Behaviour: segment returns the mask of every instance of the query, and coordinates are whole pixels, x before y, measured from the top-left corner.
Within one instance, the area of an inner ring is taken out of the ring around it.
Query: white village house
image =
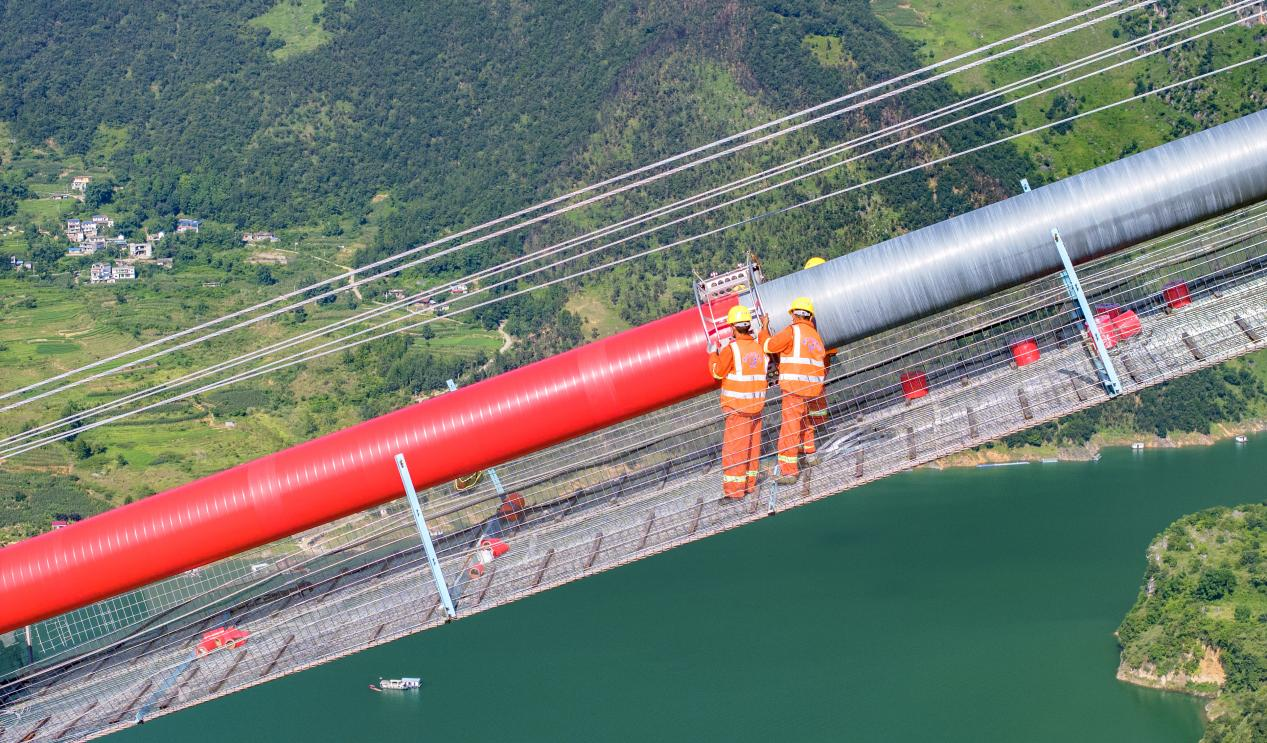
[[[250,244],[263,242],[274,243],[278,242],[278,238],[271,232],[246,232],[242,238],[242,242]]]
[[[120,280],[132,280],[136,278],[135,268],[131,265],[122,263],[113,265],[105,263],[94,263],[90,268],[89,275],[90,283],[96,284],[101,283],[115,283]]]

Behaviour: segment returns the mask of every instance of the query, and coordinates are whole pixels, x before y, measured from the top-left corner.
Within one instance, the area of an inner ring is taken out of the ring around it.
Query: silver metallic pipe
[[[853,341],[1060,270],[1061,262],[1050,233],[1057,228],[1075,264],[1103,256],[1267,198],[1267,111],[1261,111],[1034,190],[828,261],[822,265],[761,284],[757,292],[776,329],[788,324],[786,309],[794,298],[805,295],[814,301],[819,329],[829,347]],[[753,305],[750,293],[740,301]]]

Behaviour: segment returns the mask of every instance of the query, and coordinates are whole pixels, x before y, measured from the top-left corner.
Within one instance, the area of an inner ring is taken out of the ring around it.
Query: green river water
[[[1116,682],[1118,651],[1112,632],[1135,597],[1145,565],[1144,550],[1153,536],[1185,512],[1264,498],[1267,437],[1240,447],[1231,442],[1179,450],[1107,450],[1100,461],[908,473],[299,674],[156,720],[117,736],[118,741],[730,740],[1196,742],[1201,734],[1200,701]],[[422,675],[422,692],[375,693],[366,687],[381,676]]]

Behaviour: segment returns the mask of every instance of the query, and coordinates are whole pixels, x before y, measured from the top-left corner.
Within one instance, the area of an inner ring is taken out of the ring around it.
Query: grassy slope
[[[1208,104],[1218,110],[1217,119],[1239,116],[1246,92],[1261,87],[1263,77],[1252,67],[1228,73],[1192,96],[1178,96],[1174,106],[1155,96],[1076,121],[1071,132],[1062,134],[1047,132],[1020,139],[1017,144],[1055,179],[1118,159],[1124,152],[1153,147],[1175,137],[1175,123]],[[897,31],[919,44],[926,61],[941,60],[981,45],[984,41],[1006,37],[1085,8],[1088,3],[1071,0],[1038,0],[1022,3],[982,3],[971,0],[885,0],[872,3],[878,15]],[[983,90],[1021,78],[1047,66],[1066,62],[1127,40],[1120,24],[1113,20],[1067,37],[1057,45],[1049,45],[954,76],[951,81],[960,91]],[[1086,110],[1135,94],[1137,80],[1156,86],[1197,73],[1196,56],[1208,43],[1200,40],[1167,59],[1157,55],[1078,83],[1067,89],[1077,96],[1079,110]],[[1254,40],[1260,31],[1237,26],[1213,36],[1213,68],[1263,52],[1262,45]],[[1040,96],[1017,106],[1016,130],[1025,130],[1047,123],[1051,96]]]
[[[283,46],[271,52],[276,59],[281,60],[316,49],[330,39],[330,35],[315,18],[324,10],[324,0],[279,0],[275,6],[265,13],[251,20],[250,25],[268,29],[273,37],[281,41]]]
[[[13,158],[13,139],[11,129],[8,122],[0,121],[0,165],[5,164]]]
[[[597,337],[604,337],[627,329],[631,326],[618,316],[599,288],[589,288],[573,293],[567,304],[567,309],[581,317],[587,339],[597,332]]]
[[[362,420],[349,400],[361,382],[345,370],[337,353],[256,385],[265,395],[261,405],[232,415],[233,427],[225,427],[226,414],[202,396],[83,434],[101,452],[86,459],[75,457],[66,444],[55,444],[19,456],[4,465],[5,470],[30,476],[42,473],[52,482],[78,489],[98,507],[76,509],[86,513],[153,493]],[[69,268],[46,282],[0,277],[0,373],[8,390],[65,371],[275,294],[275,288],[256,286],[207,265],[191,264],[172,272],[145,267],[138,282],[111,286],[69,285]],[[85,408],[226,358],[244,345],[252,347],[348,316],[353,311],[341,302],[320,307],[309,305],[310,321],[295,327],[269,322],[245,333],[142,365],[138,371],[104,380],[0,416],[0,436],[18,433],[23,426],[57,418],[71,401]],[[423,344],[441,357],[458,358],[493,355],[503,342],[498,334],[447,317],[432,324],[435,336]],[[276,268],[276,276],[291,282],[340,271],[337,260],[348,239],[301,236],[289,255],[289,266]],[[0,543],[46,529],[49,514],[59,511],[55,500],[35,499],[44,509],[0,509]],[[0,253],[25,254],[25,240],[0,226]],[[367,302],[376,302],[382,286],[366,290]],[[23,202],[66,205],[65,209],[83,209],[76,202]],[[11,491],[0,482],[0,499]],[[236,252],[241,260],[251,251],[244,248]],[[221,283],[217,288],[204,287],[208,281]]]

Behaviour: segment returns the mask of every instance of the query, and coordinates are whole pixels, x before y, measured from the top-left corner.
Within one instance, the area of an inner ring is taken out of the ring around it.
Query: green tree
[[[1227,568],[1215,568],[1202,573],[1194,590],[1194,595],[1201,600],[1212,601],[1217,600],[1229,594],[1235,589],[1237,582],[1235,573]]]
[[[114,200],[114,183],[109,179],[101,179],[88,184],[84,192],[84,202],[87,207],[94,209],[110,203]]]

